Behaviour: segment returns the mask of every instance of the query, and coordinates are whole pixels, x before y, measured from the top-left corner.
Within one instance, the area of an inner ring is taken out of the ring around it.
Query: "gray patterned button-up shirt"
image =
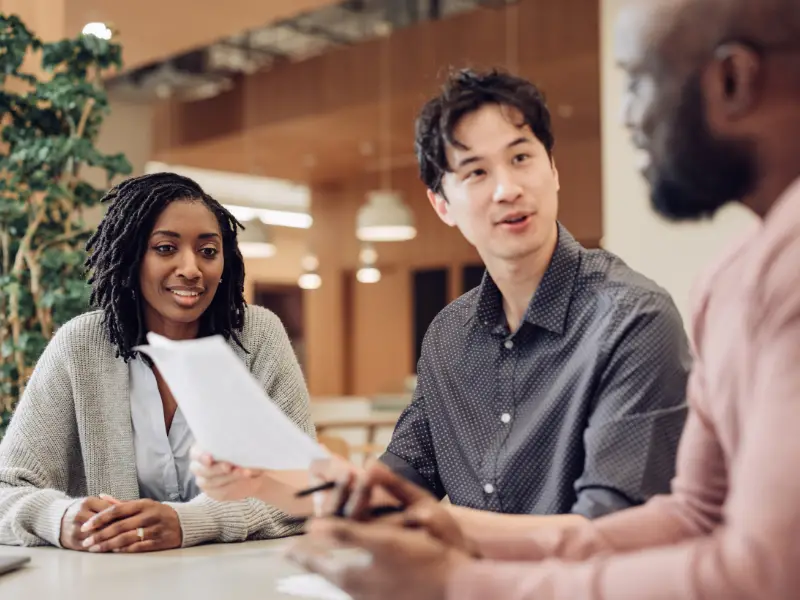
[[[519,329],[512,333],[507,328],[499,290],[487,273],[481,285],[449,305],[437,316],[427,332],[418,369],[418,385],[413,401],[401,416],[383,461],[402,475],[458,505],[497,512],[527,514],[577,513],[592,518],[641,503],[654,494],[667,492],[673,476],[677,446],[686,416],[685,391],[690,362],[688,343],[679,313],[668,294],[607,251],[585,249],[559,224],[559,239],[554,255]]]

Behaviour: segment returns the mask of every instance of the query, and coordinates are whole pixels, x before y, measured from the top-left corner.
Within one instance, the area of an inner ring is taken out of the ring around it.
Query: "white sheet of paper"
[[[352,597],[320,576],[313,574],[303,574],[286,577],[278,581],[277,591],[289,595],[306,598],[312,598],[322,600],[352,600]]]
[[[313,461],[328,458],[328,452],[292,422],[267,396],[258,382],[221,336],[216,336],[184,341],[174,341],[149,332],[148,345],[136,348],[151,357],[172,393],[192,432],[198,445],[217,459],[245,467],[275,470],[307,470]]]

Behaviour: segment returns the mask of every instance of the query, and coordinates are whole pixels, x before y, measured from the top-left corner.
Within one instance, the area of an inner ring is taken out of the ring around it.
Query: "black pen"
[[[369,509],[369,517],[373,518],[377,518],[388,515],[402,512],[406,509],[401,505],[379,505]],[[287,519],[287,524],[301,524],[305,523],[313,517],[310,516],[298,516]],[[340,517],[344,517],[343,512],[339,511],[332,516]]]
[[[333,481],[329,481],[310,488],[305,489],[298,492],[295,495],[296,498],[306,497],[317,492],[329,490],[335,488],[337,484]]]

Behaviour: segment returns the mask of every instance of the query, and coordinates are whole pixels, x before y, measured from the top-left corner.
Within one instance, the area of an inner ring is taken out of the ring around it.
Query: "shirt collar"
[[[549,265],[526,311],[524,321],[560,335],[564,333],[573,290],[577,277],[583,248],[559,222],[558,227],[558,241]],[[485,271],[473,308],[469,313],[469,319],[475,318],[480,323],[493,329],[499,325],[505,323],[501,294],[497,286],[489,274]]]

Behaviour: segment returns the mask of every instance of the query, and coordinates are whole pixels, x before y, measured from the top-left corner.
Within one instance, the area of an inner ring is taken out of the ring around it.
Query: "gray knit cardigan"
[[[61,518],[74,499],[104,493],[125,501],[139,497],[132,432],[128,365],[118,358],[102,324],[101,311],[84,314],[66,323],[56,332],[37,364],[0,447],[0,545],[60,545]],[[265,308],[249,306],[240,338],[249,355],[230,343],[272,400],[311,437],[315,435],[309,412],[309,398],[303,377],[282,322]],[[287,524],[285,513],[254,499],[232,502],[217,502],[202,494],[187,503],[167,503],[176,510],[182,527],[184,548],[205,542],[228,542],[279,537],[298,533],[297,525]],[[225,410],[225,398],[220,398],[219,410]]]

